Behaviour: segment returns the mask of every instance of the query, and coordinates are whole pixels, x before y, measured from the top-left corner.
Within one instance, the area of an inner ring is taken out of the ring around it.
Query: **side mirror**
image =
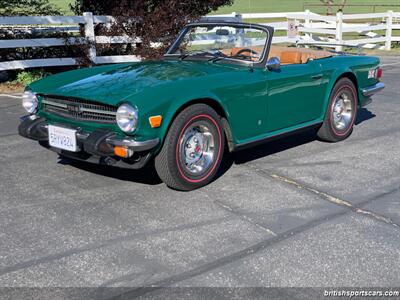
[[[280,70],[281,66],[281,62],[280,62],[279,58],[275,57],[272,57],[267,61],[266,68],[267,69],[270,71],[276,71]]]

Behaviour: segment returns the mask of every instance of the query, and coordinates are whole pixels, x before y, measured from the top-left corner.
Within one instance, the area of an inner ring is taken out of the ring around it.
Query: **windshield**
[[[254,62],[260,62],[263,58],[264,50],[266,46],[268,37],[268,32],[261,29],[251,28],[248,24],[247,26],[238,24],[230,25],[203,25],[189,26],[184,34],[174,45],[168,52],[167,55],[177,56],[182,59],[197,58],[205,58],[209,60],[235,59],[240,60]]]

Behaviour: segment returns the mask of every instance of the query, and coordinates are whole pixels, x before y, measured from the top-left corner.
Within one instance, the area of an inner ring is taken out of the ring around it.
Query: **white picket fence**
[[[255,22],[257,23],[274,27],[276,32],[284,31],[284,34],[275,35],[272,43],[306,43],[325,44],[328,46],[335,47],[338,51],[342,50],[343,46],[355,46],[372,49],[373,48],[390,51],[392,48],[392,42],[400,42],[400,37],[393,34],[394,30],[400,30],[400,13],[389,11],[385,13],[357,14],[344,14],[340,11],[334,16],[318,15],[307,10],[303,12],[279,13],[256,13],[237,15],[238,20],[253,20],[284,19],[284,21],[276,22]],[[298,33],[293,37],[289,37],[288,30],[288,25],[291,21],[296,25]],[[207,17],[209,19],[215,18],[222,19],[232,17],[232,15],[219,15]],[[346,39],[346,36],[351,33],[358,38]],[[382,30],[385,34],[379,34]]]
[[[250,21],[274,27],[276,32],[283,32],[273,37],[273,43],[314,43],[319,44],[324,43],[328,46],[335,47],[339,52],[344,45],[391,50],[393,42],[400,42],[400,37],[393,34],[395,30],[400,30],[400,13],[389,11],[385,13],[359,14],[345,14],[338,12],[336,16],[328,16],[316,14],[306,10],[305,12],[263,13],[216,15],[208,16],[204,18],[209,20]],[[90,59],[97,64],[141,61],[139,57],[130,55],[110,56],[98,56],[96,52],[96,44],[124,44],[128,42],[137,42],[125,36],[110,37],[106,36],[95,36],[94,28],[96,23],[109,24],[115,20],[110,16],[97,16],[89,12],[79,16],[0,17],[0,27],[15,29],[23,27],[54,31],[79,32],[79,24],[84,26],[85,38],[69,38],[70,42],[78,43],[82,40],[89,41],[91,46],[90,51]],[[0,62],[0,70],[22,69],[26,68],[75,65],[77,60],[72,57],[69,58],[47,58],[41,59],[19,60]],[[65,45],[65,39],[59,38],[39,38],[35,39],[22,39],[0,40],[0,49],[11,48],[36,47],[49,47]],[[358,38],[347,39],[349,32]],[[290,24],[295,26],[295,32],[288,29]],[[265,20],[281,20],[278,22],[265,22]]]

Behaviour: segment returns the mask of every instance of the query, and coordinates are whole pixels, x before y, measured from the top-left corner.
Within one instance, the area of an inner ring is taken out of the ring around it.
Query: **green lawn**
[[[76,2],[75,1],[67,0],[50,0],[50,2],[54,4],[60,8],[61,8],[65,15],[71,15],[72,13],[69,8],[69,4],[72,3]]]
[[[318,6],[313,6],[313,4],[321,5],[321,2],[317,0],[302,1],[296,0],[250,0],[250,6],[249,4],[249,0],[236,0],[232,6],[222,8],[216,13],[225,13],[238,12],[242,13],[257,12],[263,13],[274,12],[303,11],[305,9],[309,9],[314,12],[319,13],[326,13],[326,8]],[[396,11],[400,11],[400,0],[348,0],[348,5],[344,11],[348,13],[368,13],[373,12],[375,4],[376,12],[382,12],[391,9]],[[394,5],[390,7],[380,7],[377,5]],[[356,7],[350,5],[365,5],[365,7]],[[342,1],[336,0],[336,4]]]
[[[322,13],[326,12],[326,8],[311,5],[321,3],[317,0],[302,1],[296,0],[235,0],[234,4],[231,6],[221,8],[213,14],[222,14],[235,12],[242,13],[256,12],[261,13],[295,11],[302,11],[305,7],[316,13]],[[391,9],[396,11],[400,11],[400,0],[348,0],[348,5],[345,9],[345,13],[369,13],[374,11],[374,9],[378,12],[382,12]],[[53,3],[60,7],[67,14],[71,14],[68,7],[68,3],[74,2],[70,0],[49,0]],[[352,5],[366,5],[363,7],[350,6]],[[393,5],[390,7],[384,7],[378,5]],[[342,1],[336,0],[337,4]]]

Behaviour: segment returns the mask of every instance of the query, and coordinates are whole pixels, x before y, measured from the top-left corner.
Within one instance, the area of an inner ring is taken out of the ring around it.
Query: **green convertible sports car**
[[[384,88],[384,84],[379,81],[382,74],[379,58],[294,47],[272,46],[273,28],[252,24],[207,21],[187,25],[161,60],[100,66],[61,73],[33,83],[27,88],[23,96],[23,105],[30,115],[20,118],[19,135],[38,141],[41,145],[69,158],[124,168],[140,169],[153,158],[158,175],[169,187],[180,190],[192,190],[207,184],[215,178],[224,154],[306,128],[315,127],[319,138],[329,142],[336,142],[347,138],[352,132],[358,109],[369,103],[372,95]]]

